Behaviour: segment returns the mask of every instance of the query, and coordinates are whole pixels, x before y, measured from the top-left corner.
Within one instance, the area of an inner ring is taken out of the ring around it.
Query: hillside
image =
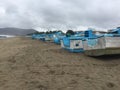
[[[25,35],[36,32],[36,30],[32,29],[27,29],[13,28],[0,28],[0,35]]]

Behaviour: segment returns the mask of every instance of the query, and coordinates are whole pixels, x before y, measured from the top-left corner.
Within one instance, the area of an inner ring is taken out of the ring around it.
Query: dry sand
[[[120,90],[120,55],[108,56],[97,57],[97,58],[93,57],[89,57],[79,53],[70,53],[66,51],[61,49],[59,45],[55,45],[54,43],[46,43],[41,41],[35,40],[33,40],[29,38],[12,38],[8,39],[0,40],[0,90]]]

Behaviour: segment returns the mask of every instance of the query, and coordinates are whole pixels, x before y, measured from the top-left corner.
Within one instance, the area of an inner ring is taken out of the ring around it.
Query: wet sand
[[[0,40],[0,90],[120,90],[120,55],[109,56],[95,57],[90,57],[85,55],[81,53],[70,53],[62,49],[59,45],[55,45],[54,43],[44,42],[36,40],[32,40],[31,38],[18,37],[20,38],[14,38],[4,39]]]

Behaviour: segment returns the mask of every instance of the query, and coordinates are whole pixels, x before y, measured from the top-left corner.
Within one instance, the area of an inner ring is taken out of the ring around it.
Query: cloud
[[[120,25],[120,14],[119,10],[120,6],[120,1],[118,0],[112,1],[114,0],[0,0],[0,27],[11,27],[30,28],[45,28],[50,29],[54,28],[59,29],[65,29],[85,27],[93,27],[97,28],[106,29],[114,28]]]

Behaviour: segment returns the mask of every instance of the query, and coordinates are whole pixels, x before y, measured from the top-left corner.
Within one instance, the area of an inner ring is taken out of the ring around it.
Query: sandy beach
[[[30,38],[20,37],[16,37],[18,38],[1,39],[0,42],[0,90],[120,90],[120,55],[108,56],[94,57],[90,57],[85,55],[81,53],[70,53],[62,49],[61,48],[60,46],[53,43],[48,42],[44,42],[37,40],[33,40]]]

